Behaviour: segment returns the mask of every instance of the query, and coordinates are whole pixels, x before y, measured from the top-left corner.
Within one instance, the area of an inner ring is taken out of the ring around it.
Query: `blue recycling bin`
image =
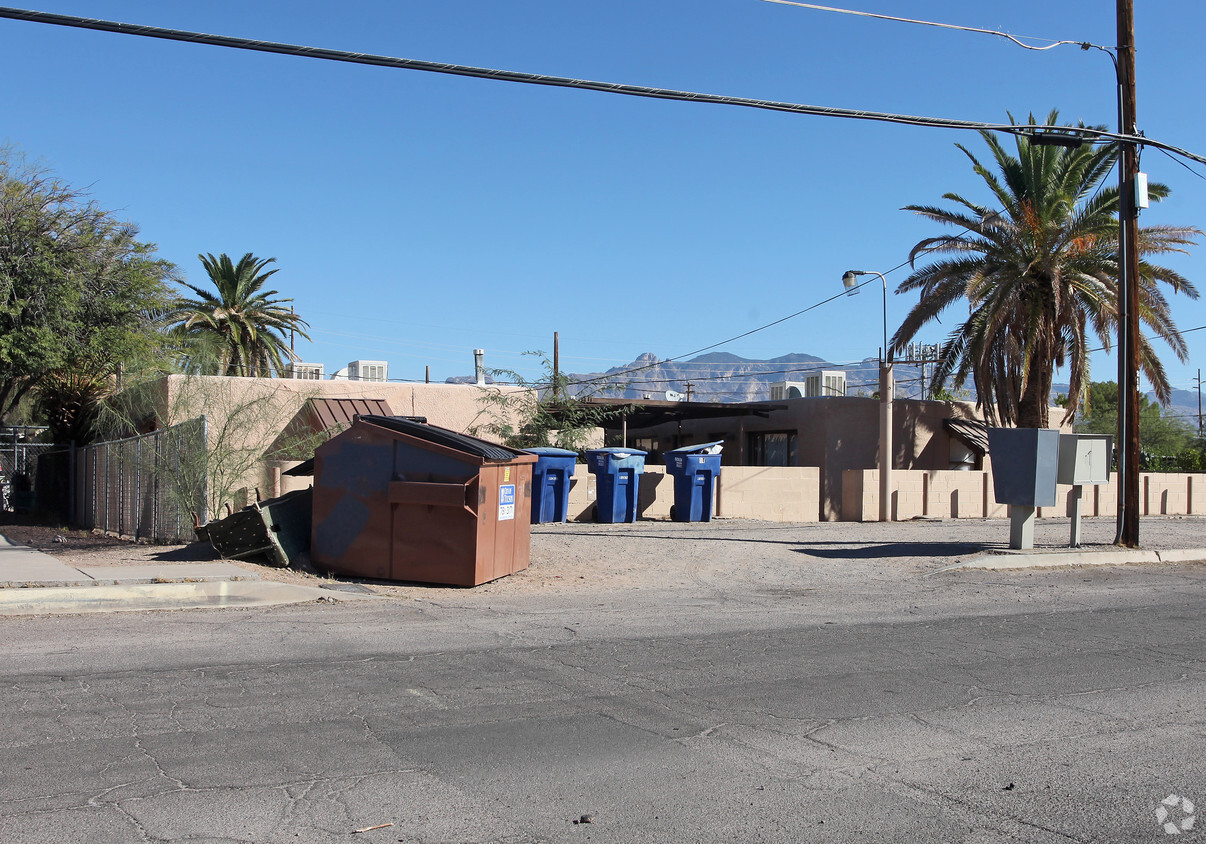
[[[577,455],[574,451],[551,447],[526,448],[527,453],[538,455],[537,463],[533,467],[532,524],[567,521],[569,493]]]
[[[597,476],[596,485],[597,491],[596,522],[603,523],[636,522],[639,497],[639,481],[644,469],[646,452],[628,448],[605,448],[586,451],[588,471]]]
[[[668,473],[673,476],[674,492],[674,506],[671,513],[673,520],[683,522],[710,521],[713,513],[715,483],[720,471],[722,441],[688,446],[668,451],[663,454]]]

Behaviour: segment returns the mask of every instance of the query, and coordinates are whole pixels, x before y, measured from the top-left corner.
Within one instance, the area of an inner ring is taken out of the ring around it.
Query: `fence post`
[[[68,524],[76,525],[76,442],[73,438],[70,442],[68,462],[69,471],[68,478]]]

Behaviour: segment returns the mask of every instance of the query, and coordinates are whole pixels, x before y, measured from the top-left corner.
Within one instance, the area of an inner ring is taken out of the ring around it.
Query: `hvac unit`
[[[294,379],[311,380],[322,380],[324,376],[324,365],[319,363],[312,363],[299,362],[290,364],[286,368],[286,377]]]
[[[786,381],[778,384],[772,384],[770,387],[770,400],[777,401],[799,398],[806,396],[806,383]]]
[[[806,376],[804,396],[812,397],[845,396],[846,392],[846,373],[842,371],[822,371]]]
[[[387,380],[388,363],[384,361],[359,360],[350,362],[347,366],[347,377],[351,380],[383,382]]]

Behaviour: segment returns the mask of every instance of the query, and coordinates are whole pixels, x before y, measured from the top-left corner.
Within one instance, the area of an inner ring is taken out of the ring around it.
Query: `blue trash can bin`
[[[712,517],[716,477],[720,474],[722,441],[688,446],[668,451],[663,454],[668,473],[672,475],[674,488],[674,505],[670,514],[673,520],[683,522],[710,521]]]
[[[539,457],[533,468],[532,524],[567,521],[569,492],[578,454],[570,450],[551,447],[536,447],[524,450]]]
[[[644,469],[646,452],[628,448],[605,448],[586,451],[588,471],[596,475],[597,502],[596,507],[596,521],[600,523],[636,522],[639,497],[639,482]]]

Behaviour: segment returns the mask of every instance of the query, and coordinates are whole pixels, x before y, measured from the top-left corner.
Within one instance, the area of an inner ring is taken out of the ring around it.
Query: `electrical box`
[[[1056,502],[1056,480],[1060,438],[1060,433],[1054,429],[1008,428],[988,428],[989,450],[992,468],[995,498],[997,503],[1026,507],[1043,507],[1054,506]]]
[[[1060,434],[1057,481],[1061,484],[1078,486],[1085,485],[1097,485],[1109,483],[1113,438],[1107,435],[1078,435]]]

